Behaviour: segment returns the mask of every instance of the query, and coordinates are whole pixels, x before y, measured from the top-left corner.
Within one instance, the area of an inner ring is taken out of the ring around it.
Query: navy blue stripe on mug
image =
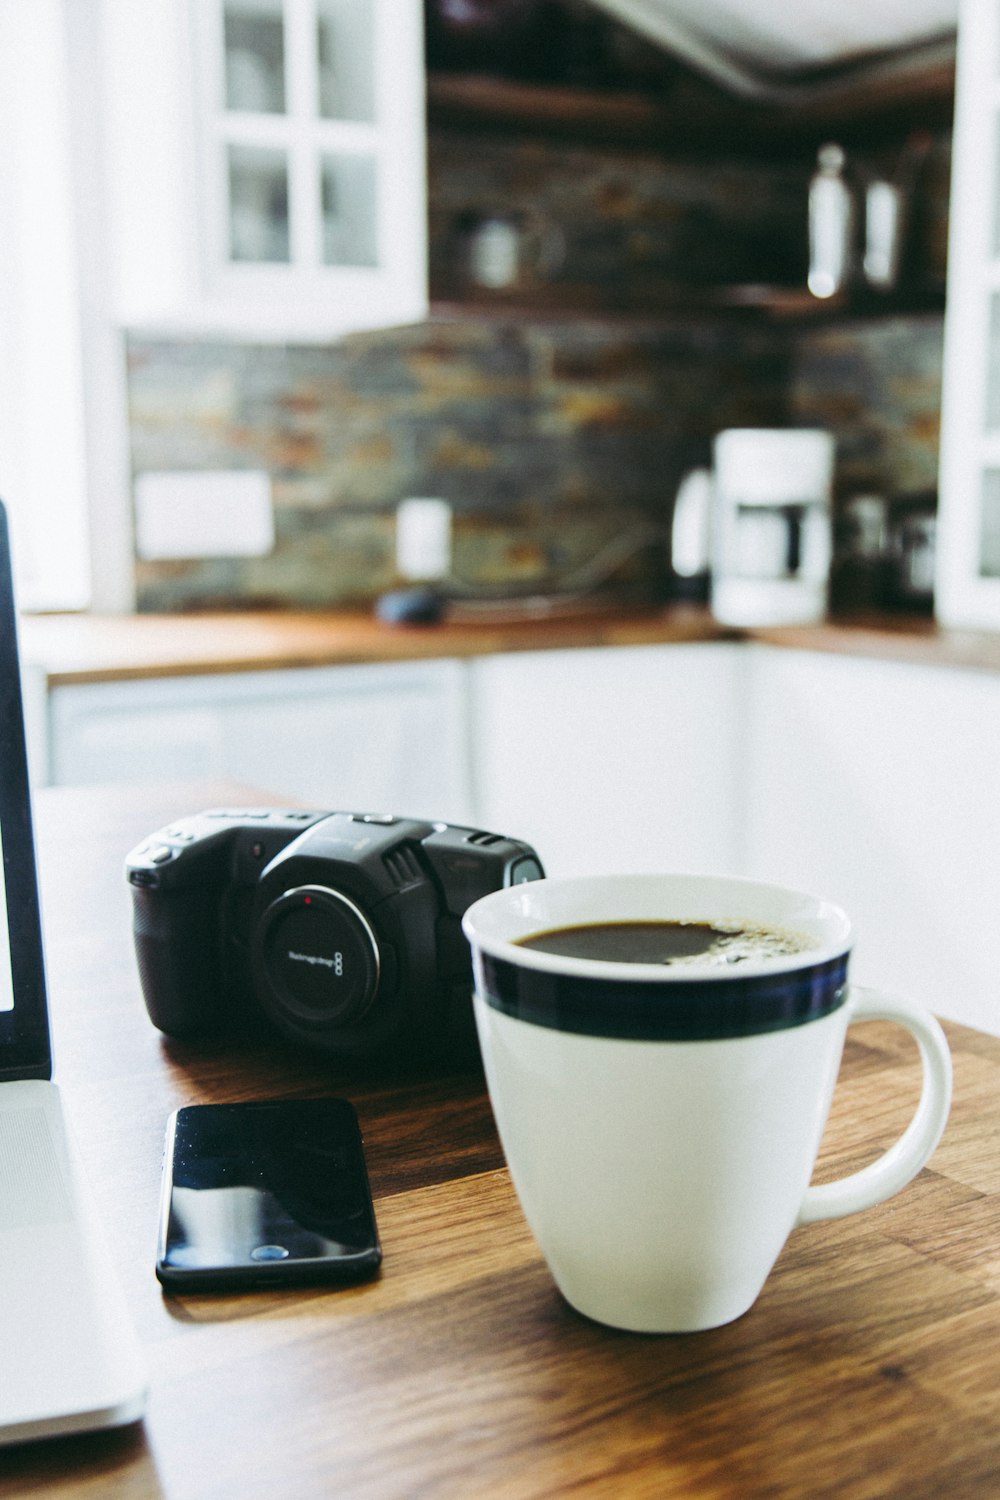
[[[826,1016],[840,1008],[847,998],[848,954],[788,972],[741,977],[728,973],[721,979],[620,980],[553,973],[508,962],[479,951],[479,994],[494,1010],[549,1029],[598,1037],[656,1041],[696,1041],[750,1036],[792,1028]]]

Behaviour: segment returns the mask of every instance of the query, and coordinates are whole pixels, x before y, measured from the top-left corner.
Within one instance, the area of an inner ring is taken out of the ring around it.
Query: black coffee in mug
[[[660,965],[726,966],[743,962],[758,962],[802,952],[813,946],[807,937],[789,930],[753,922],[710,922],[675,920],[640,920],[587,923],[545,930],[519,939],[518,946],[575,959]]]

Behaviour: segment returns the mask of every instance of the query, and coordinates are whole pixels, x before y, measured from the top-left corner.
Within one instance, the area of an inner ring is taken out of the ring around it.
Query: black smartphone
[[[338,1098],[197,1105],[180,1108],[169,1119],[166,1138],[156,1274],[163,1286],[172,1291],[222,1291],[322,1282],[352,1282],[374,1275],[382,1260],[358,1120],[351,1102]]]

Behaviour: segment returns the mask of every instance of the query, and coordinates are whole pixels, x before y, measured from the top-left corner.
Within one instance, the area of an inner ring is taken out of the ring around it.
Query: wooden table
[[[1000,1496],[1000,1041],[950,1025],[956,1062],[953,1119],[930,1168],[900,1196],[865,1215],[795,1231],[755,1308],[735,1324],[706,1334],[660,1337],[619,1334],[578,1317],[557,1295],[515,1203],[478,1075],[354,1082],[323,1066],[293,1064],[280,1053],[216,1046],[200,1052],[165,1043],[145,1017],[134,968],[121,859],[134,842],[173,816],[239,798],[232,788],[200,787],[42,793],[37,806],[58,1071],[152,1372],[151,1404],[143,1425],[0,1452],[0,1496],[190,1497],[205,1500],[426,1497],[635,1496],[757,1498]],[[180,1103],[320,1092],[348,1093],[361,1117],[385,1257],[380,1280],[355,1289],[176,1300],[163,1297],[152,1271],[163,1123]],[[905,1035],[871,1023],[853,1031],[823,1154],[823,1176],[852,1170],[883,1148],[914,1105],[919,1070]]]

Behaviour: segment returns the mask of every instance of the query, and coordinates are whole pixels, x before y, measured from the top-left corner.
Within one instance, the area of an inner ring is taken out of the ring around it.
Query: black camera
[[[470,904],[490,891],[543,877],[540,861],[529,844],[481,830],[373,813],[222,809],[203,812],[157,832],[128,855],[125,872],[133,895],[133,930],[143,995],[152,1023],[171,1036],[192,1037],[211,1032],[246,1034],[264,1023],[294,1042],[349,1060],[390,1053],[406,1058],[473,1042],[471,955],[460,922]]]

